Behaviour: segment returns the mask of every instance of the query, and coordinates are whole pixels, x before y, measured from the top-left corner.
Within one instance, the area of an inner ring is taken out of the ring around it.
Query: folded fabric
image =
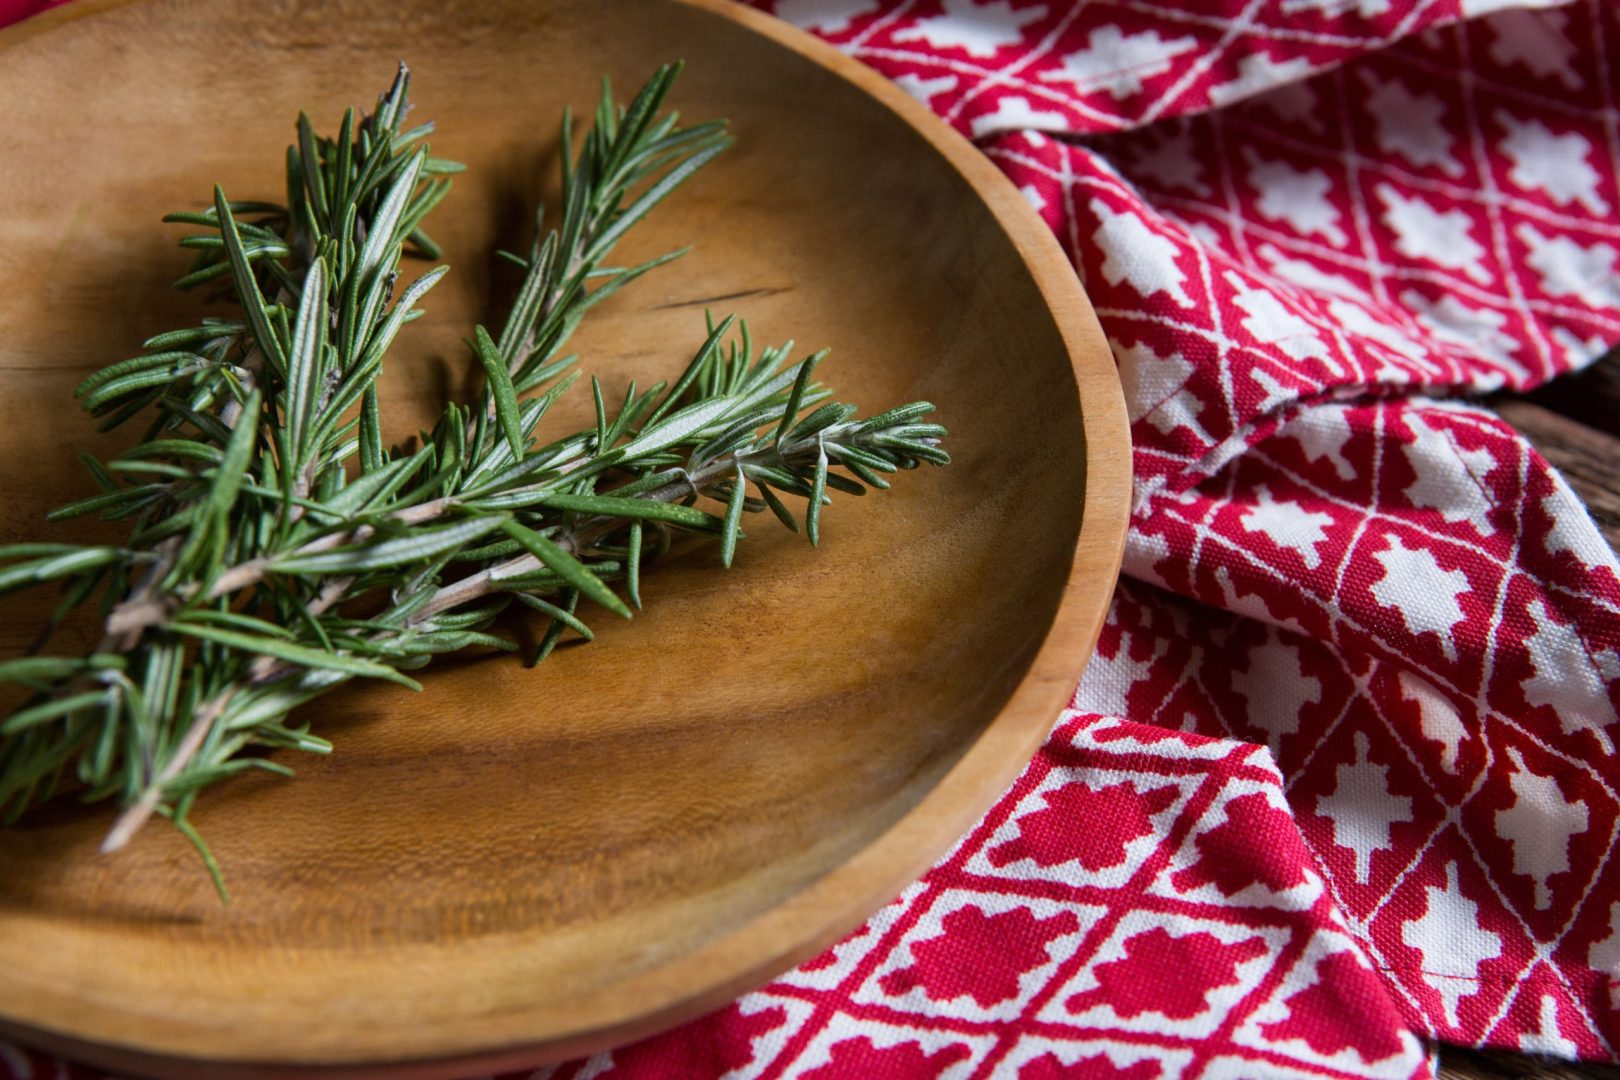
[[[937,867],[835,949],[715,1014],[654,1039],[534,1074],[571,1080],[599,1077],[1410,1077],[1431,1075],[1425,1039],[1611,1060],[1620,1037],[1620,864],[1610,857],[1620,819],[1615,740],[1620,734],[1620,566],[1565,483],[1510,427],[1467,397],[1532,386],[1589,361],[1620,336],[1620,91],[1610,65],[1620,12],[1596,0],[1559,7],[1480,0],[1097,0],[778,0],[760,3],[886,73],[983,147],[1055,231],[1081,274],[1120,363],[1135,440],[1136,501],[1123,584],[1073,707],[1019,782]],[[0,1075],[49,1075],[47,1060],[0,1049]]]

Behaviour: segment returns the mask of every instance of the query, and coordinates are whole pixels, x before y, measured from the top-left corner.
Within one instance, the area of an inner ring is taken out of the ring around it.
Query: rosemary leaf
[[[581,594],[625,618],[631,618],[632,612],[601,579],[575,557],[553,541],[511,520],[501,522],[501,529],[518,543],[543,565]]]
[[[174,621],[168,627],[178,633],[223,645],[257,656],[269,656],[301,667],[341,672],[346,674],[377,678],[398,683],[414,690],[421,690],[420,684],[386,665],[324,650],[310,648],[270,636],[256,636],[222,628],[185,621]]]

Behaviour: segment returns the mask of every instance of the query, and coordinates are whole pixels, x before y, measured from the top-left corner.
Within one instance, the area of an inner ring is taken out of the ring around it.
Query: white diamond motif
[[[1527,606],[1537,631],[1524,642],[1536,674],[1523,681],[1522,686],[1526,699],[1532,707],[1548,706],[1553,709],[1565,734],[1573,736],[1589,730],[1606,753],[1613,753],[1615,747],[1606,729],[1620,721],[1610,701],[1606,684],[1584,644],[1572,628],[1553,619],[1541,600],[1537,598]]]
[[[1532,877],[1535,884],[1535,906],[1543,910],[1551,904],[1550,878],[1570,870],[1569,845],[1571,838],[1587,831],[1589,824],[1588,807],[1583,799],[1566,800],[1554,778],[1530,771],[1518,749],[1510,748],[1506,754],[1514,767],[1509,777],[1510,786],[1516,797],[1515,805],[1495,813],[1495,831],[1512,846],[1514,872]]]
[[[1281,736],[1298,732],[1301,724],[1301,714],[1306,705],[1321,702],[1323,689],[1320,679],[1304,672],[1300,650],[1279,640],[1273,635],[1250,652],[1248,669],[1233,673],[1233,687],[1248,701],[1248,720],[1270,732],[1273,747]]]
[[[1488,53],[1495,62],[1505,67],[1520,66],[1540,80],[1557,79],[1567,90],[1576,90],[1584,84],[1574,67],[1575,47],[1564,32],[1568,22],[1562,12],[1535,12],[1519,10],[1504,10],[1492,17],[1488,24],[1495,36]],[[1480,6],[1480,0],[1464,0],[1465,17],[1480,13],[1469,8]]]
[[[1314,408],[1290,421],[1280,432],[1298,440],[1307,459],[1313,462],[1325,459],[1332,464],[1337,475],[1345,481],[1355,476],[1355,469],[1344,453],[1352,434],[1347,406],[1325,405]]]
[[[1246,314],[1241,323],[1244,330],[1260,342],[1272,345],[1294,360],[1316,359],[1329,360],[1329,347],[1315,326],[1289,309],[1271,291],[1248,288],[1241,276],[1228,273],[1227,280],[1237,291],[1234,301]]]
[[[1203,176],[1203,166],[1194,149],[1191,132],[1184,126],[1167,126],[1156,132],[1157,138],[1137,142],[1134,163],[1137,169],[1155,178],[1155,182],[1166,187],[1186,191],[1196,195],[1208,196],[1213,193]]]
[[[1387,153],[1398,154],[1414,166],[1438,168],[1449,176],[1461,177],[1465,170],[1454,154],[1454,138],[1446,123],[1446,107],[1436,95],[1410,92],[1399,80],[1382,80],[1370,71],[1362,71],[1362,81],[1368,93],[1366,104],[1374,119],[1375,137],[1380,148]]]
[[[1455,706],[1424,678],[1406,670],[1397,675],[1402,697],[1418,706],[1420,731],[1423,737],[1442,743],[1441,766],[1445,771],[1455,774],[1460,746],[1468,733]]]
[[[1030,131],[1037,130],[1060,131],[1067,129],[1069,125],[1067,117],[1061,112],[1039,110],[1025,97],[1013,93],[999,99],[993,111],[973,117],[970,126],[975,138],[999,131]]]
[[[1383,220],[1396,234],[1396,249],[1409,258],[1426,260],[1445,268],[1460,271],[1472,280],[1484,284],[1491,281],[1491,275],[1482,264],[1486,251],[1470,234],[1472,222],[1462,209],[1437,210],[1420,196],[1406,197],[1390,184],[1380,184],[1375,192],[1384,205]]]
[[[896,32],[893,39],[900,42],[920,41],[935,49],[959,48],[978,58],[991,58],[1002,48],[1021,43],[1023,27],[1044,17],[1046,10],[1044,5],[1015,10],[1008,0],[943,0],[943,14],[918,19],[914,24]]]
[[[1423,953],[1421,976],[1428,985],[1440,994],[1447,1021],[1454,1026],[1458,1025],[1460,1001],[1478,991],[1479,971],[1483,964],[1502,955],[1501,936],[1478,924],[1479,906],[1460,893],[1456,863],[1447,863],[1445,888],[1425,887],[1426,909],[1422,916],[1404,922],[1401,933],[1403,943]]]
[[[1602,308],[1620,306],[1620,275],[1616,271],[1616,262],[1620,255],[1614,247],[1598,240],[1587,248],[1567,235],[1548,236],[1526,221],[1519,225],[1514,234],[1531,248],[1526,262],[1541,276],[1543,286],[1551,296],[1573,296],[1592,306]]]
[[[1562,206],[1578,203],[1594,214],[1609,214],[1610,206],[1598,191],[1602,177],[1588,160],[1593,148],[1589,139],[1577,132],[1556,134],[1538,119],[1519,120],[1505,110],[1497,110],[1495,120],[1508,133],[1500,147],[1514,161],[1507,177],[1521,189],[1542,191],[1555,203]]]
[[[1443,570],[1429,549],[1405,547],[1398,536],[1389,535],[1389,549],[1373,555],[1384,569],[1384,575],[1370,586],[1378,605],[1396,608],[1410,633],[1417,635],[1433,632],[1438,635],[1442,649],[1448,658],[1456,660],[1457,648],[1450,635],[1451,628],[1465,619],[1457,598],[1471,591],[1466,576],[1461,570]]]
[[[1412,821],[1412,799],[1389,791],[1387,766],[1368,760],[1369,742],[1365,733],[1357,732],[1354,737],[1355,761],[1337,766],[1335,773],[1335,788],[1317,799],[1316,811],[1331,820],[1334,844],[1351,849],[1354,854],[1356,880],[1364,882],[1369,879],[1372,855],[1392,847],[1391,829],[1394,824]]]
[[[1451,523],[1467,522],[1481,538],[1490,537],[1496,530],[1491,520],[1495,500],[1487,496],[1484,480],[1497,461],[1487,449],[1464,450],[1448,430],[1428,424],[1421,412],[1414,410],[1406,415],[1407,425],[1414,438],[1401,448],[1416,477],[1403,491],[1415,507],[1438,510],[1444,521]]]
[[[1128,35],[1109,23],[1092,31],[1085,47],[1064,57],[1060,70],[1042,74],[1042,81],[1068,83],[1081,93],[1107,92],[1118,101],[1143,91],[1145,80],[1167,73],[1174,58],[1197,47],[1197,40],[1190,36],[1165,39],[1152,29]]]
[[[1243,528],[1249,532],[1263,534],[1276,544],[1299,553],[1308,568],[1315,569],[1322,563],[1317,548],[1327,537],[1326,528],[1334,522],[1331,515],[1306,509],[1297,502],[1276,500],[1264,485],[1257,489],[1257,501],[1240,519]]]
[[[1248,179],[1261,194],[1255,206],[1261,215],[1273,221],[1285,222],[1303,236],[1319,235],[1335,246],[1343,246],[1348,238],[1339,224],[1340,211],[1328,198],[1332,185],[1330,177],[1321,169],[1296,169],[1284,161],[1266,161],[1251,148],[1246,148],[1245,157],[1249,164]]]
[[[1177,247],[1173,242],[1153,230],[1132,210],[1116,212],[1100,199],[1092,199],[1088,205],[1100,223],[1092,238],[1094,243],[1107,254],[1102,267],[1103,277],[1113,286],[1125,281],[1144,298],[1163,292],[1184,307],[1192,307],[1194,302],[1185,289],[1186,276],[1176,263]]]

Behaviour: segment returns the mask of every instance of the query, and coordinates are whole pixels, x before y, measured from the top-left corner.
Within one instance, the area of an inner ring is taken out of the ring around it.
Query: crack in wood
[[[655,310],[675,309],[698,306],[740,299],[768,296],[788,291],[791,286],[772,286],[739,291],[725,294],[679,301],[658,305]]]

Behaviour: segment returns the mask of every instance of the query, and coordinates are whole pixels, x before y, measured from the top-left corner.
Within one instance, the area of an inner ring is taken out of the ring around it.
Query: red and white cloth
[[[834,950],[715,1014],[645,1042],[537,1073],[538,1077],[956,1078],[1429,1077],[1428,1039],[1613,1060],[1620,1044],[1620,777],[1620,564],[1565,483],[1517,434],[1468,396],[1531,386],[1594,359],[1620,336],[1620,10],[1599,0],[1549,5],[1483,0],[758,0],[893,78],[979,144],[1027,196],[1072,255],[1121,365],[1135,440],[1136,502],[1123,582],[1083,685],[1025,776],[943,862]],[[0,1048],[0,1074],[49,1076],[45,1060]]]

